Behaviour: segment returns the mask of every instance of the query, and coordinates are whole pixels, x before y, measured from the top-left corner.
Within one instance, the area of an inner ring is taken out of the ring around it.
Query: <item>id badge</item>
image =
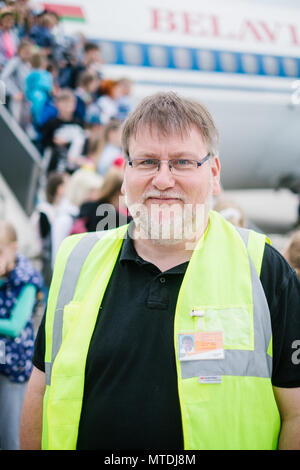
[[[210,359],[224,359],[223,336],[223,331],[210,331],[200,332],[196,332],[186,333],[182,333],[178,335],[179,347],[179,361],[186,361]]]

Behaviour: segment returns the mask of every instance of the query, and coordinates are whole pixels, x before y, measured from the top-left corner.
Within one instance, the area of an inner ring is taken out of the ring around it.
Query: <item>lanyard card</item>
[[[178,335],[179,347],[179,361],[186,361],[208,359],[224,359],[223,338],[223,331],[205,331],[207,332],[202,332],[182,333]]]

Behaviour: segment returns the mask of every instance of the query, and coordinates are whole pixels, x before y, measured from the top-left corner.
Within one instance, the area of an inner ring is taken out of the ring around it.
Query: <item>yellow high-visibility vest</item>
[[[198,243],[189,262],[178,296],[174,322],[174,351],[176,358],[179,396],[185,449],[276,449],[280,430],[280,418],[271,383],[272,365],[272,335],[270,313],[259,277],[266,240],[265,236],[249,230],[238,230],[217,213],[211,210],[207,230]],[[42,449],[76,449],[84,389],[85,369],[87,354],[103,297],[112,273],[128,227],[124,226],[104,233],[101,238],[96,233],[75,235],[66,239],[59,250],[49,297],[46,321],[46,347],[45,358],[47,387],[44,399]],[[180,355],[180,339],[185,333],[197,337],[207,332],[209,338],[219,336],[221,331],[223,353],[204,359],[184,360]]]

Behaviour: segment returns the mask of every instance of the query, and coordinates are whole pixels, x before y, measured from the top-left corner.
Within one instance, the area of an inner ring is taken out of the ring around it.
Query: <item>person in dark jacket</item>
[[[78,233],[84,231],[83,227],[89,232],[106,230],[118,227],[125,224],[129,223],[131,219],[123,203],[121,193],[121,188],[123,180],[123,170],[113,166],[106,175],[100,191],[99,198],[95,201],[86,203],[81,206],[79,214],[75,222],[71,233]]]

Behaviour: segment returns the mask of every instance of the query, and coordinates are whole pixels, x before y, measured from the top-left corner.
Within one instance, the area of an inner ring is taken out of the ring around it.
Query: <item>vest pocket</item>
[[[216,307],[212,308],[198,307],[194,310],[203,312],[203,316],[194,316],[194,327],[195,331],[223,331],[223,345],[224,349],[254,350],[254,344],[253,310],[252,305],[239,307],[235,306],[230,308],[222,308]]]
[[[185,332],[185,334],[190,334],[198,332],[223,332],[223,340],[224,358],[194,359],[196,360],[180,360],[181,375],[182,379],[190,379],[194,377],[209,377],[240,376],[250,375],[259,376],[261,371],[257,372],[257,361],[253,359],[254,353],[254,334],[253,311],[252,305],[245,305],[241,306],[233,306],[228,308],[216,307],[209,307],[197,306],[192,310],[196,313],[193,315],[194,331]],[[207,388],[210,384],[204,384]]]

